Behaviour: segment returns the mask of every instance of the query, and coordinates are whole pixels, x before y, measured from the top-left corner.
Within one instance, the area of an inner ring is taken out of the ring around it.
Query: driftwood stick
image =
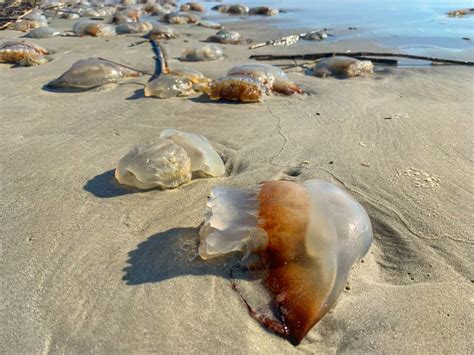
[[[142,74],[153,77],[157,77],[156,75],[151,73],[134,68],[130,66],[119,63],[105,58],[99,57],[98,58],[98,59],[114,64],[127,69],[133,70]]]
[[[31,9],[19,16],[14,19],[12,20],[14,21],[10,21],[1,26],[0,25],[0,30],[6,29],[10,24],[17,21],[21,19],[33,11],[33,9]]]
[[[358,57],[374,56],[377,57],[393,57],[413,59],[455,65],[459,65],[474,66],[474,62],[466,61],[443,59],[434,57],[413,55],[408,54],[394,53],[363,52],[331,52],[329,53],[318,53],[295,55],[251,55],[249,59],[254,59],[263,61],[280,60],[292,60],[296,59],[307,60],[315,60],[335,56]]]

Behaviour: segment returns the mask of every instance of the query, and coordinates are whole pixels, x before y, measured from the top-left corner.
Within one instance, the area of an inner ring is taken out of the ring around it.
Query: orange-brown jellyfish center
[[[322,180],[310,180],[303,183],[284,181],[273,181],[265,183],[258,189],[239,192],[216,188],[208,206],[205,223],[201,231],[200,254],[204,259],[237,250],[259,254],[266,267],[265,285],[273,297],[273,302],[277,309],[276,316],[280,321],[275,321],[259,315],[247,304],[250,313],[265,326],[286,338],[294,345],[298,345],[308,332],[327,312],[336,301],[345,285],[349,271],[353,264],[367,252],[372,240],[372,232],[369,218],[361,205],[346,192],[338,187]],[[255,225],[252,226],[251,215],[255,215]]]

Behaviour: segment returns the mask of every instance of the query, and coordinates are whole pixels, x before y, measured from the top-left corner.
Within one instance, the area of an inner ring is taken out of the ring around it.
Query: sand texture
[[[0,64],[0,171],[1,279],[0,352],[6,354],[31,353],[144,353],[174,354],[197,353],[266,354],[322,353],[437,353],[468,354],[474,349],[473,236],[474,71],[466,67],[396,68],[367,77],[344,80],[315,78],[301,73],[289,73],[290,78],[307,90],[306,96],[269,96],[260,104],[215,103],[202,96],[161,100],[142,96],[147,77],[123,81],[113,89],[79,93],[53,93],[41,87],[61,74],[75,61],[93,56],[104,57],[151,72],[154,66],[150,45],[127,46],[140,39],[135,36],[118,36],[109,38],[66,37],[32,41],[55,51],[51,63],[22,69]],[[353,268],[347,289],[333,310],[318,323],[298,347],[269,332],[252,319],[228,280],[228,263],[206,263],[195,258],[199,229],[210,188],[216,184],[246,186],[281,177],[296,180],[320,178],[342,185],[364,205],[373,223],[375,241],[363,262]],[[138,192],[117,186],[112,179],[115,164],[134,144],[152,141],[167,127],[205,135],[225,160],[228,178],[199,179],[174,190]],[[270,48],[248,51],[246,45],[223,45],[226,57],[224,61],[189,63],[210,77],[219,77],[234,64],[247,62],[249,54],[369,48],[321,42],[300,47]],[[216,31],[199,27],[176,26],[184,35],[167,43],[171,58],[177,58],[185,46],[196,44]],[[281,34],[250,24],[241,30],[245,37],[263,41]],[[20,37],[19,31],[1,31],[0,41]],[[72,22],[56,20],[54,28],[70,28]]]

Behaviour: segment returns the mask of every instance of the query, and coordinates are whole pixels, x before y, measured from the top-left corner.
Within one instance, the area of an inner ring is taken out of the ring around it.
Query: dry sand
[[[213,103],[201,97],[161,100],[142,97],[144,78],[127,81],[113,90],[75,94],[47,92],[41,86],[63,73],[74,61],[96,55],[152,71],[152,54],[148,44],[129,48],[135,37],[121,36],[109,38],[57,38],[33,41],[56,51],[52,62],[36,67],[11,69],[6,65],[0,65],[1,167],[1,289],[0,353],[271,353],[470,353],[474,347],[473,240],[473,69],[464,67],[400,68],[368,77],[348,80],[320,79],[296,73],[289,76],[308,91],[308,95],[290,97],[270,96],[261,104]],[[266,180],[281,178],[305,179],[320,178],[344,185],[367,209],[373,223],[375,241],[363,263],[355,266],[339,302],[297,347],[260,327],[250,316],[228,281],[226,266],[191,260],[196,251],[198,232],[209,190],[216,184],[250,186]],[[135,143],[152,141],[166,126],[206,135],[225,159],[230,177],[198,180],[174,190],[138,193],[118,187],[113,181],[113,170],[118,159]],[[226,45],[226,61],[190,64],[213,78],[221,75],[232,65],[246,61],[250,53],[245,46]],[[213,30],[184,26],[179,30],[190,35],[169,42],[170,55],[175,58],[183,48],[211,35]],[[357,45],[320,43],[297,47],[261,49],[254,53],[358,49]],[[258,40],[278,37],[281,31],[252,24],[241,26],[243,34]],[[2,31],[1,41],[21,36],[20,32]],[[53,27],[70,28],[71,22],[57,20]]]

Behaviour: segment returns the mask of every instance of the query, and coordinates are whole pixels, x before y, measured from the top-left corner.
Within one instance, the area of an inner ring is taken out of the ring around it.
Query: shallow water
[[[346,30],[350,27],[357,29],[331,40],[337,40],[353,38],[372,40],[379,44],[389,47],[396,47],[413,54],[449,54],[449,56],[474,57],[474,16],[467,16],[460,18],[451,18],[446,15],[449,10],[474,7],[474,1],[459,0],[453,1],[427,0],[389,0],[385,1],[373,0],[341,0],[325,1],[303,0],[278,0],[274,1],[256,0],[248,0],[244,2],[250,7],[266,5],[278,8],[285,11],[275,18],[262,19],[283,28],[308,28],[313,29],[330,28],[334,31]],[[233,16],[223,17],[216,14],[221,21],[236,20]],[[235,3],[235,1],[224,1],[224,3]],[[216,3],[209,3],[210,8]]]

